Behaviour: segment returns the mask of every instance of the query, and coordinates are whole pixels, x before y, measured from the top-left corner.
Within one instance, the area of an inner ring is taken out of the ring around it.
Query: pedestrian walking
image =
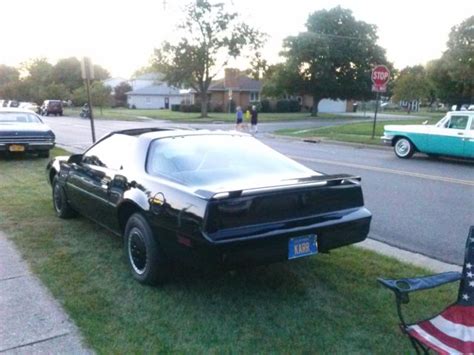
[[[236,109],[236,130],[242,130],[243,118],[243,114],[242,110],[240,106],[239,105]]]
[[[253,107],[252,105],[251,116],[251,130],[253,134],[256,134],[258,131],[258,126],[257,128],[258,122],[258,114],[255,104]]]

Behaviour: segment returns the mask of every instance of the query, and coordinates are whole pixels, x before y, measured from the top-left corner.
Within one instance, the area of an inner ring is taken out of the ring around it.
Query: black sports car
[[[84,153],[52,160],[47,167],[48,180],[51,184],[54,208],[59,217],[68,218],[80,213],[124,237],[124,248],[133,276],[142,283],[155,283],[168,273],[167,267],[172,260],[194,264],[235,266],[286,260],[311,255],[364,240],[369,232],[371,214],[364,206],[360,178],[348,175],[325,175],[314,171],[273,150],[247,134],[235,132],[146,128],[113,132],[102,138]]]
[[[29,152],[34,152],[38,153],[40,157],[49,157],[49,152],[55,145],[55,136],[51,129],[45,124],[44,124],[39,116],[33,112],[28,110],[15,108],[0,108],[0,152],[16,153]]]

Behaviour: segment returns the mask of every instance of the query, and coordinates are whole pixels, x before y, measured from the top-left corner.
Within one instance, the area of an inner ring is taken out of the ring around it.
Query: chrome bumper
[[[379,138],[381,139],[383,144],[386,145],[391,146],[393,145],[392,141],[393,143],[393,136],[389,136],[386,135],[382,136]]]

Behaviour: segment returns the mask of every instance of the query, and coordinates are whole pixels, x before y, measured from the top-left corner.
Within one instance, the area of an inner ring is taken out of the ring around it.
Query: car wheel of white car
[[[413,155],[415,151],[414,145],[411,142],[411,141],[406,138],[399,138],[396,142],[394,146],[394,151],[397,157],[404,159],[411,158]]]

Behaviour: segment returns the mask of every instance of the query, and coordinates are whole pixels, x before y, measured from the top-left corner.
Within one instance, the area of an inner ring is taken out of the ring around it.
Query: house
[[[224,78],[212,82],[208,90],[209,96],[209,102],[212,109],[220,108],[225,111],[229,110],[229,105],[232,99],[234,106],[240,106],[244,108],[248,107],[252,102],[260,100],[260,95],[262,87],[262,83],[247,76],[238,69],[227,68],[225,71]]]
[[[129,106],[139,109],[170,109],[173,104],[180,104],[182,100],[182,96],[179,89],[169,86],[165,83],[156,83],[156,84],[143,87],[134,90],[126,93],[127,95],[127,102]]]

